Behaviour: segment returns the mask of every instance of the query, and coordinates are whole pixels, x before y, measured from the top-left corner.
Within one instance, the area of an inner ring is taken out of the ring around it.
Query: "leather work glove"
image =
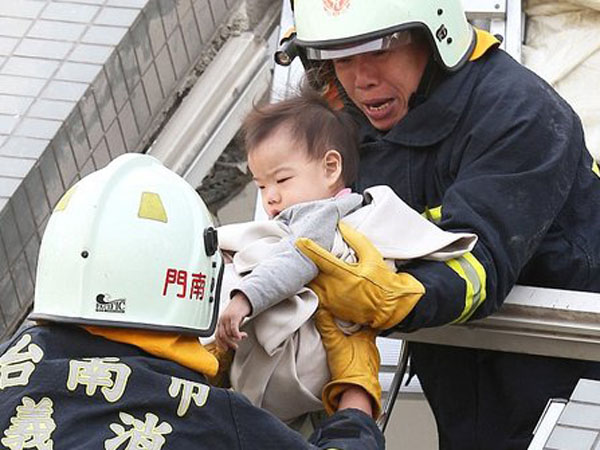
[[[380,361],[379,353],[375,343],[376,330],[366,327],[351,335],[345,335],[338,327],[332,314],[324,308],[319,307],[315,315],[316,326],[320,333],[326,351],[328,364],[332,378],[324,387],[322,393],[322,400],[327,413],[331,415],[337,410],[342,393],[351,386],[357,386],[363,388],[372,399],[373,415],[376,419],[381,411],[381,387],[379,383],[378,376]]]
[[[365,236],[340,221],[339,229],[345,242],[354,250],[358,259],[358,263],[347,263],[337,258],[309,239],[300,237],[296,242],[297,248],[319,267],[319,275],[308,285],[317,295],[321,303],[338,318],[379,329],[388,329],[400,323],[410,312],[425,292],[424,286],[410,274],[393,272],[386,266],[380,253]]]
[[[229,376],[229,371],[233,362],[234,352],[233,350],[220,349],[215,342],[213,342],[203,346],[207,351],[216,358],[219,364],[218,371],[212,376],[207,376],[208,379],[211,385],[224,388],[228,388],[231,387]]]

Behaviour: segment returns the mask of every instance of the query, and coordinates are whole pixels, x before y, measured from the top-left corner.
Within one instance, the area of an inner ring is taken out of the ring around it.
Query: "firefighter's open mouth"
[[[390,106],[393,100],[394,99],[386,99],[388,100],[379,101],[375,102],[365,103],[367,110],[375,112],[379,112],[383,111]]]

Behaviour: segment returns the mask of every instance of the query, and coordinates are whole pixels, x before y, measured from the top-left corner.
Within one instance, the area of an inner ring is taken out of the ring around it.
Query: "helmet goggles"
[[[323,48],[318,48],[307,46],[305,48],[307,58],[313,60],[332,60],[345,58],[366,53],[390,50],[410,44],[412,41],[412,35],[410,30],[403,30],[375,39],[352,44]]]

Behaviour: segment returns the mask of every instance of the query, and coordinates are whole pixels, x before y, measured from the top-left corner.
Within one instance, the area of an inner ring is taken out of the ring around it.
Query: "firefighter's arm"
[[[226,411],[228,420],[232,420],[239,438],[244,444],[243,449],[262,449],[276,445],[280,448],[298,450],[385,450],[385,439],[372,417],[359,409],[352,407],[337,411],[334,415],[321,422],[307,442],[306,438],[290,428],[266,410],[251,405],[247,398],[237,393],[227,390],[230,401],[230,409]],[[210,407],[210,402],[205,407]]]
[[[517,83],[511,78],[494,87],[498,92],[478,91],[473,96],[480,102],[464,123],[473,125],[456,144],[462,151],[457,178],[444,193],[439,226],[448,231],[460,230],[476,233],[479,239],[472,252],[456,260],[435,264],[425,261],[415,261],[407,270],[426,285],[427,295],[418,307],[419,312],[427,306],[428,316],[420,313],[407,325],[411,329],[447,321],[451,316],[456,323],[488,316],[499,309],[510,291],[516,283],[566,287],[567,275],[560,281],[553,274],[567,273],[568,269],[560,270],[560,261],[569,261],[568,244],[561,249],[556,243],[576,236],[570,228],[578,213],[570,213],[572,206],[565,206],[579,177],[579,161],[586,152],[580,122],[567,105],[541,83]],[[511,105],[503,113],[505,120],[500,120],[493,107],[488,107],[493,102]],[[446,307],[445,303],[454,303],[454,311],[447,310],[445,317],[437,315],[438,307]],[[540,252],[540,246],[545,239],[550,245]],[[585,207],[583,200],[573,211]],[[554,252],[565,257],[553,257]]]
[[[569,240],[570,222],[559,217],[578,177],[578,162],[586,151],[580,123],[569,107],[552,92],[539,83],[515,83],[516,76],[494,81],[500,84],[489,90],[491,82],[484,85],[473,94],[474,104],[464,121],[464,130],[457,132],[454,160],[460,162],[455,179],[445,191],[434,220],[444,230],[476,233],[478,241],[472,252],[445,262],[414,260],[402,268],[424,284],[426,293],[401,325],[405,331],[451,323],[460,323],[489,316],[500,308],[509,292],[520,279],[524,284],[556,285],[562,281],[555,278],[563,258],[554,258],[548,253],[540,253],[540,244],[548,237],[553,246],[562,239]],[[500,118],[492,104],[508,104]],[[560,246],[551,250],[560,254]]]
[[[358,259],[358,263],[347,263],[337,258],[310,240],[302,238],[296,241],[296,246],[319,267],[319,275],[309,285],[318,296],[321,304],[338,318],[369,326],[376,329],[388,329],[399,323],[408,315],[425,291],[423,285],[414,277],[406,273],[394,273],[387,268],[380,253],[363,234],[340,222],[339,229],[344,239],[355,252]]]
[[[374,410],[370,395],[368,393],[364,388],[356,386],[351,386],[343,392],[339,399],[338,410],[348,409],[351,408],[360,410],[372,417]]]
[[[345,450],[385,450],[385,439],[375,422],[370,416],[359,410],[355,409],[343,409],[338,412],[321,423],[309,439],[312,449]]]
[[[358,248],[367,246],[366,238],[357,237],[351,245],[360,252],[358,265],[345,264],[321,249],[302,240],[296,245],[317,264],[321,272],[314,285],[321,299],[334,314],[345,319],[387,328],[398,324],[405,331],[482,318],[497,310],[519,278],[523,276],[549,283],[544,260],[536,267],[535,254],[566,201],[577,174],[578,162],[585,150],[580,123],[570,110],[551,93],[531,83],[517,86],[521,95],[511,93],[514,78],[506,78],[501,89],[482,89],[472,96],[479,102],[463,121],[469,128],[457,133],[455,161],[460,161],[460,169],[456,178],[448,188],[435,211],[438,217],[431,217],[445,231],[469,232],[478,235],[478,242],[472,252],[445,262],[416,260],[402,266],[403,273],[397,274],[410,285],[419,285],[424,288],[421,295],[414,292],[402,296],[402,288],[381,288],[389,285],[397,286],[390,274],[378,280],[371,272],[385,273],[373,252],[363,252]],[[510,105],[499,122],[496,109],[488,106],[495,103]],[[531,88],[537,93],[539,102],[531,102],[532,96],[525,88]]]

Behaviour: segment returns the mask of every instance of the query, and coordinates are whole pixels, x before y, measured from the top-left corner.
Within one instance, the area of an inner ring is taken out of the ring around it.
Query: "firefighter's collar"
[[[486,31],[475,28],[477,42],[469,59],[469,61],[474,61],[478,59],[486,53],[489,49],[494,48],[500,45],[500,41],[493,35]]]
[[[448,136],[455,128],[470,98],[471,93],[475,86],[480,64],[468,64],[456,73],[443,78],[433,92],[429,94],[427,100],[410,110],[408,114],[397,124],[385,134],[381,136],[384,140],[407,146],[428,146],[436,144]]]
[[[101,336],[112,341],[133,345],[159,358],[173,361],[202,374],[209,376],[215,376],[218,370],[218,360],[201,345],[197,337],[167,333],[119,328],[109,328],[90,326],[84,326],[86,330],[92,334]]]

